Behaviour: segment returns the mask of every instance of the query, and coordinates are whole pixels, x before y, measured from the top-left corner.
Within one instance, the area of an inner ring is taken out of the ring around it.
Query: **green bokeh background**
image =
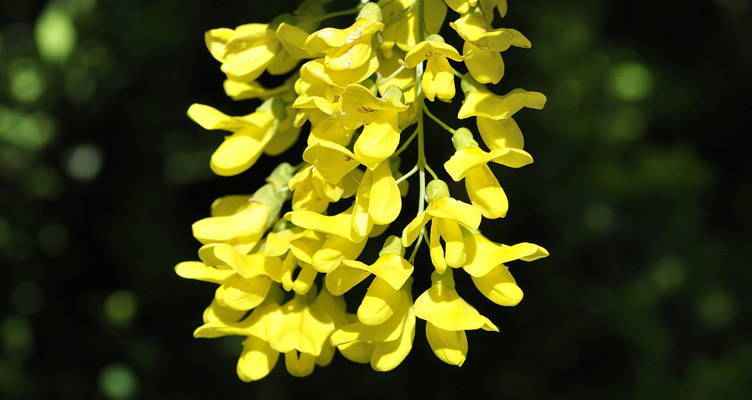
[[[512,267],[527,297],[514,309],[492,307],[468,287],[460,291],[501,326],[502,334],[471,333],[469,362],[460,370],[443,365],[431,354],[420,327],[411,357],[392,374],[380,374],[341,359],[304,380],[289,377],[281,364],[263,383],[243,384],[234,375],[239,340],[198,341],[190,336],[212,294],[211,286],[180,280],[172,273],[175,262],[194,258],[197,247],[190,234],[190,223],[206,215],[212,199],[223,194],[253,192],[277,161],[265,158],[249,173],[229,179],[211,176],[207,161],[220,136],[202,131],[184,116],[192,101],[211,104],[231,113],[248,112],[253,102],[231,103],[221,92],[222,73],[203,47],[202,33],[209,28],[266,20],[295,7],[296,1],[64,0],[0,1],[0,311],[0,399],[109,399],[300,398],[452,398],[475,395],[506,399],[667,399],[746,399],[752,391],[752,341],[750,331],[752,272],[749,263],[752,192],[752,165],[745,141],[750,124],[752,8],[747,0],[684,1],[510,0],[511,12],[504,24],[520,29],[536,44],[532,50],[513,49],[506,53],[507,75],[500,90],[521,87],[545,92],[550,100],[544,112],[524,111],[518,118],[537,163],[521,170],[496,170],[512,200],[509,218],[483,226],[490,237],[503,242],[531,241],[545,245],[553,255],[546,260]],[[451,153],[447,135],[433,125],[429,157],[436,166]],[[454,125],[455,105],[436,105],[435,110]],[[353,2],[339,1],[334,8],[348,8]],[[415,269],[428,274],[425,261]]]

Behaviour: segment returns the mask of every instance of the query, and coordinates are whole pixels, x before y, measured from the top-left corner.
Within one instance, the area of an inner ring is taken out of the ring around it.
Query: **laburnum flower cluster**
[[[450,365],[463,365],[468,352],[467,330],[499,331],[496,325],[459,296],[453,274],[466,272],[479,291],[498,306],[515,306],[524,296],[506,264],[517,260],[530,261],[549,255],[543,247],[529,243],[506,245],[493,242],[478,230],[482,220],[506,217],[508,198],[490,166],[497,164],[516,169],[534,162],[513,115],[524,108],[542,109],[546,101],[544,94],[518,89],[499,96],[485,85],[500,83],[505,71],[502,54],[511,47],[530,48],[532,43],[517,30],[492,26],[507,13],[507,0],[385,0],[362,3],[350,10],[325,13],[326,0],[307,0],[291,15],[282,15],[269,24],[256,23],[207,31],[205,43],[226,76],[223,89],[233,100],[260,99],[263,103],[247,116],[229,116],[207,105],[193,104],[187,114],[204,129],[229,132],[211,157],[211,169],[220,176],[234,176],[249,170],[262,155],[277,156],[288,150],[305,130],[306,145],[300,165],[280,164],[254,194],[220,197],[211,206],[211,216],[193,224],[193,235],[202,245],[198,252],[199,261],[182,262],[175,267],[178,276],[217,284],[215,295],[194,335],[200,339],[232,335],[246,338],[236,369],[241,380],[254,382],[267,376],[283,354],[285,367],[293,376],[305,376],[330,363],[337,352],[349,360],[386,372],[395,368],[411,353],[418,319],[425,321],[425,336],[436,357]],[[469,203],[453,198],[447,185],[430,166],[426,153],[427,136],[432,142],[451,141],[456,151],[443,165],[447,176],[456,182],[464,181]],[[449,102],[462,95],[458,120],[475,119],[478,137],[468,128],[453,128],[429,111],[431,102]],[[411,222],[388,237],[385,233],[405,211],[403,201],[411,178],[417,178],[418,204]],[[449,15],[456,17],[445,31],[457,33],[464,43],[460,52],[439,35]],[[355,20],[345,28],[318,27],[324,20],[354,14]],[[267,88],[256,80],[264,74],[289,76],[279,87]],[[430,288],[413,299],[413,279],[430,279]],[[417,164],[404,169],[399,156],[414,150]],[[360,259],[368,243],[380,250],[376,259]],[[427,244],[427,259],[415,261],[419,247]],[[353,297],[362,283],[365,294]]]

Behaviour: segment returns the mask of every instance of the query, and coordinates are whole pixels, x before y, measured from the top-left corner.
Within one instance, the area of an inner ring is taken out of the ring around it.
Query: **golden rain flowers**
[[[493,220],[505,217],[510,209],[507,195],[492,170],[498,166],[521,168],[534,162],[513,115],[526,108],[543,109],[547,98],[541,93],[515,89],[501,96],[486,86],[506,79],[502,53],[512,47],[531,48],[530,40],[514,29],[494,27],[492,22],[507,14],[507,0],[399,0],[363,1],[353,9],[326,13],[327,0],[307,0],[292,14],[280,16],[270,23],[251,23],[234,28],[213,29],[205,34],[206,46],[226,77],[223,88],[233,100],[258,100],[259,106],[245,115],[230,116],[208,105],[193,104],[187,115],[204,129],[223,132],[209,163],[213,171],[222,177],[245,173],[262,157],[284,154],[303,136],[306,146],[296,166],[281,162],[253,194],[219,197],[211,206],[211,215],[193,224],[193,235],[201,244],[197,261],[180,262],[174,269],[180,277],[216,284],[216,292],[193,336],[205,339],[231,335],[245,338],[236,369],[241,381],[264,379],[281,361],[290,374],[303,377],[332,362],[337,353],[352,362],[369,364],[376,371],[391,371],[409,357],[417,331],[442,362],[461,367],[469,353],[468,331],[499,332],[494,322],[463,299],[453,274],[466,273],[483,296],[501,306],[516,306],[524,296],[506,264],[517,261],[529,262],[549,255],[543,247],[529,243],[507,245],[493,242],[478,230],[483,219]],[[425,142],[429,140],[453,145],[455,150],[449,159],[441,160],[447,178],[464,184],[469,203],[453,197],[449,186],[430,165]],[[453,128],[430,111],[433,102],[451,102],[459,96],[463,103],[457,112],[458,121],[473,118],[472,128]],[[266,87],[257,81],[265,74],[285,76],[280,87]],[[352,15],[348,27],[321,27],[323,21]],[[412,293],[414,280],[431,284],[424,293]],[[404,203],[410,189],[418,191],[418,205]],[[463,48],[453,47],[441,33],[456,35]],[[412,151],[418,163],[405,166],[401,156]],[[361,257],[367,246],[379,252],[377,257]],[[425,244],[428,256],[416,257]],[[397,227],[400,215],[410,223]],[[364,296],[353,289],[361,285]]]

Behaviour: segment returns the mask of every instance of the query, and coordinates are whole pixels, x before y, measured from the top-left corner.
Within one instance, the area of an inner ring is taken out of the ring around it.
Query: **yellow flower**
[[[462,267],[467,259],[464,247],[462,228],[474,231],[478,229],[481,221],[481,211],[474,206],[449,197],[449,191],[445,182],[438,180],[433,180],[427,187],[428,208],[413,219],[405,228],[402,233],[402,243],[405,247],[409,246],[415,241],[425,225],[430,221],[431,227],[429,238],[429,250],[432,262],[437,271],[443,272],[447,266],[454,268]],[[443,249],[440,242],[443,237],[445,244],[445,249]]]
[[[282,268],[281,282],[285,291],[293,290],[299,294],[305,294],[312,288],[318,272],[313,266],[313,256],[321,247],[324,241],[323,235],[313,231],[292,227],[268,234],[264,247],[264,251],[267,256],[278,257],[285,257]],[[295,275],[296,266],[300,266],[300,271]],[[282,226],[287,225],[282,222]]]
[[[279,279],[279,273],[281,266],[279,259],[259,254],[245,255],[236,251],[232,246],[224,244],[204,245],[198,252],[202,262],[182,262],[175,267],[176,273],[183,278],[199,280],[219,284],[215,294],[215,299],[219,305],[238,311],[246,311],[254,308],[264,301],[272,285],[272,277]]]
[[[279,16],[269,24],[254,23],[206,32],[206,45],[222,66],[225,93],[234,100],[262,100],[262,104],[251,114],[232,117],[201,103],[191,106],[187,115],[206,129],[230,132],[211,158],[211,169],[219,176],[237,175],[252,167],[262,154],[278,156],[294,145],[302,130],[308,131],[300,165],[280,164],[254,194],[221,197],[212,204],[210,216],[193,224],[193,234],[202,244],[197,261],[179,263],[174,269],[180,277],[217,284],[214,298],[193,336],[206,339],[229,335],[245,337],[236,370],[242,381],[262,380],[275,367],[281,353],[288,373],[302,377],[331,362],[338,350],[347,360],[370,365],[375,371],[389,371],[401,365],[412,349],[417,318],[425,319],[428,344],[441,360],[457,367],[465,362],[468,350],[466,330],[498,331],[497,327],[457,294],[452,269],[465,269],[477,289],[495,304],[514,307],[524,295],[506,264],[519,260],[529,261],[548,256],[546,249],[532,243],[496,244],[479,232],[480,220],[505,217],[509,206],[507,196],[491,170],[490,162],[516,168],[532,163],[514,115],[523,108],[542,109],[547,99],[540,93],[517,89],[499,96],[483,85],[500,82],[504,75],[503,52],[512,47],[531,47],[530,41],[517,30],[492,26],[497,14],[506,16],[508,0],[371,0],[349,10],[325,12],[329,0],[304,0],[295,12]],[[453,181],[464,180],[471,205],[453,198],[430,164],[436,162],[427,151],[444,144],[444,136],[429,135],[424,126],[428,117],[453,135],[454,154],[443,165]],[[481,148],[468,128],[455,129],[430,112],[427,101],[451,102],[457,94],[452,61],[463,61],[469,72],[460,78],[463,98],[458,119],[474,118],[485,147]],[[413,302],[414,261],[425,236],[432,265],[430,287]],[[413,176],[419,185],[417,213],[407,226],[393,226],[403,211],[403,201]],[[450,25],[464,41],[463,55],[440,36],[449,8],[461,15]],[[391,229],[401,229],[401,236],[387,236],[375,261],[368,256],[367,244]],[[352,314],[348,314],[344,297],[353,297],[352,288],[369,281]],[[358,13],[346,28],[319,27],[322,21]],[[281,86],[267,87],[256,80],[263,74],[288,74]],[[401,170],[402,153],[412,151],[416,164]],[[412,246],[410,258],[404,257],[407,246]],[[427,173],[434,178],[427,186]]]
[[[267,24],[252,23],[239,26],[234,29],[222,28],[209,30],[205,35],[205,43],[213,57],[222,64],[221,70],[233,80],[242,81],[252,81],[259,77],[267,67],[274,59],[279,47],[274,30]]]
[[[308,33],[292,24],[282,23],[275,27],[268,24],[252,23],[239,26],[234,29],[222,28],[209,30],[205,35],[205,43],[212,56],[222,64],[221,69],[231,81],[244,82],[250,82],[255,80],[266,70],[275,75],[285,74],[294,68],[299,60],[310,56],[304,46]]]
[[[313,372],[315,365],[326,365],[331,361],[333,354],[333,347],[329,341],[330,335],[340,326],[346,323],[345,304],[341,297],[334,297],[325,290],[321,290],[316,296],[316,290],[311,290],[305,295],[296,294],[293,298],[280,307],[269,326],[268,335],[271,348],[280,353],[285,354],[285,363],[289,373],[299,377],[306,376]]]
[[[512,168],[520,168],[533,162],[532,156],[523,150],[514,148],[501,148],[486,152],[481,149],[473,138],[472,133],[464,127],[454,133],[453,142],[456,152],[444,165],[445,169],[455,182],[464,179],[467,192],[473,205],[480,209],[484,217],[494,219],[506,216],[509,206],[507,196],[487,163],[492,162]]]
[[[471,75],[480,83],[484,84],[489,83],[496,84],[504,77],[504,62],[500,53],[506,51],[512,46],[524,48],[529,48],[533,45],[522,33],[513,29],[492,29],[483,14],[476,12],[470,12],[450,24],[465,41],[463,52],[465,63]],[[489,12],[492,16],[493,6]]]
[[[354,146],[354,153],[357,160],[370,169],[374,169],[393,154],[398,147],[400,139],[399,112],[404,111],[408,108],[402,101],[402,92],[396,87],[390,87],[385,93],[383,98],[376,97],[373,93],[362,85],[353,84],[346,87],[342,97],[342,116],[351,129],[365,126]]]
[[[411,276],[414,267],[402,257],[404,251],[398,237],[390,236],[386,241],[377,261],[371,265],[367,265],[361,262],[352,260],[345,260],[342,265],[327,275],[325,280],[327,289],[334,295],[341,296],[372,274],[375,276],[358,308],[357,313],[358,320],[365,325],[380,325],[393,316],[401,300],[400,291]]]
[[[209,106],[194,103],[188,110],[188,116],[206,130],[222,130],[232,132],[217,149],[211,157],[211,168],[217,174],[223,176],[237,175],[251,167],[257,160],[266,146],[271,140],[275,132],[274,128],[276,124],[275,118],[270,109],[261,107],[254,113],[241,117],[231,117]]]
[[[412,306],[412,297],[410,293],[410,286],[409,281],[398,293],[399,299],[395,302],[393,315],[382,324],[378,325],[367,325],[359,321],[357,317],[348,315],[350,323],[345,325],[334,332],[331,336],[331,342],[349,360],[360,363],[369,363],[375,371],[386,372],[394,369],[407,357],[412,349],[415,333],[416,318]]]
[[[462,56],[450,45],[446,44],[440,36],[432,35],[409,51],[405,58],[405,66],[408,68],[414,68],[419,64],[427,60],[426,69],[422,76],[421,86],[425,95],[428,100],[433,101],[437,97],[441,100],[447,102],[451,101],[455,95],[454,72],[448,60],[462,61]]]
[[[404,51],[409,51],[418,43],[418,33],[420,26],[420,22],[416,8],[416,0],[380,0],[385,26],[383,35],[384,39],[382,47],[388,52],[395,46]],[[424,27],[427,35],[437,34],[443,25],[447,12],[447,7],[443,0],[423,0],[424,22]]]
[[[283,203],[288,199],[287,183],[292,175],[292,167],[288,164],[281,164],[273,172],[268,179],[269,183],[261,188],[252,196],[229,196],[218,199],[211,205],[211,217],[205,218],[194,223],[192,228],[194,237],[203,244],[218,243],[226,243],[232,245],[242,253],[250,253],[257,245],[265,232],[277,219]]]
[[[493,243],[478,232],[471,235],[466,235],[465,240],[468,257],[467,263],[463,268],[472,278],[474,284],[486,297],[498,305],[507,306],[513,306],[519,304],[523,297],[523,292],[519,287],[505,264],[512,261],[519,260],[530,262],[549,256],[548,251],[543,247],[530,243],[521,243],[510,246]]]
[[[417,317],[426,321],[426,334],[429,344],[437,357],[449,365],[461,366],[464,362],[468,351],[468,344],[465,331],[480,329],[498,332],[498,328],[487,318],[481,315],[476,309],[466,302],[457,294],[452,271],[448,270],[444,273],[433,272],[431,276],[432,284],[431,288],[419,296],[414,305],[415,313]]]
[[[463,82],[463,89],[466,94],[466,98],[458,114],[458,119],[464,119],[472,117],[478,117],[478,119],[489,119],[495,121],[500,121],[512,118],[516,113],[524,108],[529,108],[539,110],[544,108],[547,100],[544,94],[537,92],[529,91],[522,89],[515,89],[504,95],[497,95],[486,89],[478,87],[476,83],[470,81],[466,79]]]
[[[324,62],[327,68],[334,71],[357,70],[367,65],[374,60],[378,61],[372,46],[372,39],[374,34],[383,30],[384,25],[381,21],[381,10],[375,3],[366,3],[353,25],[345,29],[325,28],[311,34],[305,42],[305,48],[312,52],[325,54]]]
[[[246,312],[238,311],[223,307],[215,301],[205,310],[203,317],[204,324],[195,330],[194,337],[199,338],[216,338],[224,336],[245,336],[242,352],[237,363],[236,371],[240,379],[246,382],[257,381],[267,376],[276,365],[280,353],[270,347],[269,326],[274,320],[279,310],[280,293],[277,291],[270,295],[265,303],[256,308],[246,317]]]
[[[299,170],[292,178],[289,182],[289,188],[293,192],[292,199],[292,210],[307,210],[317,212],[323,212],[328,207],[329,203],[352,197],[355,193],[362,178],[362,171],[354,169],[342,178],[338,184],[330,184],[319,171],[313,165],[307,165]]]

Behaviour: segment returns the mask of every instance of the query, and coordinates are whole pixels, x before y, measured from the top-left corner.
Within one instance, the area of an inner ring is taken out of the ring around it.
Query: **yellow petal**
[[[429,251],[430,256],[432,263],[434,267],[437,272],[442,273],[446,270],[447,266],[446,260],[444,256],[444,250],[440,242],[440,235],[437,223],[432,223],[430,232]]]
[[[234,274],[233,270],[223,269],[219,269],[208,266],[200,262],[182,262],[176,265],[175,270],[177,275],[185,279],[191,279],[220,284]]]
[[[509,202],[506,194],[493,173],[487,165],[482,165],[468,171],[465,177],[466,190],[473,205],[480,209],[484,217],[488,219],[494,219],[506,217],[509,207]]]
[[[334,357],[337,349],[328,342],[323,345],[322,352],[316,359],[316,365],[324,367],[330,365]]]
[[[399,340],[388,342],[374,346],[374,350],[371,359],[371,366],[375,371],[386,372],[394,369],[401,364],[408,355],[412,349],[415,333],[416,318],[412,309],[409,309],[407,317],[404,326],[404,330],[400,336]]]
[[[314,268],[306,264],[302,264],[301,269],[293,283],[293,290],[298,294],[303,295],[309,292],[313,286],[316,277],[318,273]]]
[[[271,156],[278,156],[285,152],[297,142],[301,132],[300,128],[294,127],[290,118],[289,120],[281,121],[280,123],[274,131],[273,135],[267,144],[264,149],[264,153]]]
[[[515,306],[520,303],[523,298],[523,292],[509,271],[507,267],[501,265],[492,269],[488,274],[478,277],[472,277],[473,282],[478,289],[489,299],[495,303],[502,306]]]
[[[304,210],[299,210],[286,213],[285,218],[301,228],[313,230],[319,232],[335,235],[346,239],[351,240],[350,214],[346,213],[342,213],[332,216],[321,214]]]
[[[380,225],[386,225],[391,223],[396,220],[400,213],[402,205],[400,191],[395,179],[393,178],[391,168],[388,162],[383,162],[373,171],[372,178],[373,183],[371,187],[369,199],[368,211],[374,223]]]
[[[545,106],[546,98],[542,93],[536,92],[532,92],[521,89],[516,89],[503,96],[496,95],[490,92],[480,91],[471,91],[467,96],[458,114],[458,118],[463,119],[469,118],[473,116],[500,120],[510,118],[516,113],[524,108],[541,109]]]
[[[373,351],[373,347],[370,343],[360,342],[352,342],[337,346],[338,349],[343,356],[347,359],[353,362],[364,364],[369,362]]]
[[[482,218],[481,213],[475,206],[457,200],[449,197],[445,197],[431,202],[426,212],[432,217],[437,218],[443,218],[456,221],[471,229],[476,230],[479,226]]]
[[[355,286],[367,278],[371,274],[365,269],[357,269],[345,266],[341,266],[326,275],[325,280],[326,289],[334,295],[336,296],[340,296],[347,292]]]
[[[466,335],[464,331],[452,331],[442,329],[430,323],[426,323],[426,336],[430,346],[436,356],[442,361],[450,365],[458,366],[462,366],[465,362],[468,350],[468,344]]]
[[[221,176],[231,176],[236,175],[250,168],[258,159],[273,135],[273,130],[268,130],[263,132],[255,129],[244,129],[226,137],[223,142],[215,151],[212,155],[210,165],[214,173]]]
[[[193,224],[192,228],[194,237],[198,240],[203,243],[230,242],[243,239],[252,239],[264,232],[268,221],[269,208],[261,203],[255,202],[250,204],[248,208],[236,214],[228,216],[211,217],[200,220]]]
[[[476,121],[478,129],[483,141],[489,149],[494,150],[507,148],[524,149],[524,137],[516,121],[512,118],[500,120],[495,120],[487,118],[478,117]]]
[[[407,320],[412,314],[409,314],[412,304],[412,300],[408,290],[403,289],[399,293],[400,298],[394,310],[393,316],[380,325],[366,325],[359,321],[355,315],[351,322],[339,328],[332,334],[331,341],[335,346],[356,342],[380,343],[396,341],[401,337],[404,331]]]
[[[447,60],[443,58],[430,58],[427,67],[423,75],[421,83],[425,95],[428,100],[433,101],[436,97],[443,101],[448,102],[454,98],[456,91],[454,80],[454,74],[452,68]]]
[[[450,26],[466,41],[472,42],[477,46],[500,52],[506,51],[512,46],[524,48],[529,48],[533,45],[523,34],[516,30],[512,29],[491,29],[488,23],[480,13],[474,12],[465,15],[455,21],[450,23]]]
[[[465,64],[473,78],[481,84],[496,84],[500,82],[504,75],[505,71],[505,65],[500,53],[496,51],[484,49],[477,46],[470,42],[465,42],[463,52]]]
[[[335,71],[341,71],[357,69],[369,62],[373,54],[370,40],[357,43],[349,47],[344,48],[339,51],[328,54],[325,59],[325,64],[328,69]]]
[[[315,366],[316,357],[310,354],[296,351],[285,352],[285,365],[288,372],[295,377],[305,377],[313,373]]]
[[[371,171],[367,171],[364,176],[358,189],[351,211],[351,237],[353,241],[364,241],[368,236],[373,227],[373,223],[368,212],[368,207],[370,200],[370,190],[372,179],[372,175]]]
[[[250,81],[255,80],[262,74],[264,70],[274,59],[279,47],[277,42],[265,42],[236,52],[226,51],[224,61],[221,70],[231,79],[241,81]]]
[[[406,260],[399,255],[393,254],[387,254],[379,257],[375,263],[370,266],[358,261],[348,260],[343,261],[343,265],[350,268],[357,269],[371,273],[380,279],[384,280],[388,284],[395,290],[401,289],[405,283],[410,277],[413,271],[413,266]]]
[[[462,57],[456,49],[443,41],[440,37],[436,37],[438,40],[426,40],[418,44],[407,53],[405,57],[405,67],[410,69],[414,68],[421,62],[434,58],[444,59],[449,58],[456,61],[462,61]]]
[[[341,265],[343,260],[351,260],[357,258],[363,250],[367,241],[355,242],[336,236],[329,236],[318,251],[314,255],[312,264],[319,272],[326,273],[331,272]]]
[[[226,28],[208,30],[205,34],[205,43],[212,56],[218,61],[222,62],[224,58],[226,50],[226,45],[235,34],[234,30]]]
[[[269,112],[258,111],[248,115],[239,117],[229,116],[210,106],[196,103],[190,106],[187,112],[188,117],[198,124],[203,128],[209,130],[221,130],[233,132],[250,128],[263,129],[269,126],[273,121],[273,117]]]
[[[512,246],[500,245],[491,241],[481,234],[477,234],[467,235],[465,243],[468,256],[468,261],[464,268],[466,272],[473,276],[478,277],[486,275],[495,267],[501,264],[517,260],[521,260],[531,262],[549,255],[546,249],[537,245],[530,243],[520,243]]]
[[[372,170],[388,158],[393,155],[399,145],[400,137],[397,114],[393,113],[385,115],[385,119],[372,122],[366,125],[355,144],[354,151],[356,159]]]
[[[271,286],[272,282],[268,277],[260,276],[254,278],[248,279],[235,275],[224,282],[216,291],[215,296],[219,304],[237,310],[250,310],[257,306],[263,302]]]
[[[426,33],[430,35],[438,33],[443,25],[447,14],[447,4],[442,0],[426,0],[424,7],[424,21]]]
[[[342,178],[356,168],[359,162],[354,159],[355,155],[343,146],[330,142],[320,141],[316,143],[308,146],[303,155],[303,159],[307,162],[315,166],[316,168],[329,183],[335,184],[341,181]]]
[[[436,219],[432,222],[438,225],[439,231],[445,242],[445,255],[447,266],[454,268],[458,268],[465,264],[466,254],[464,248],[464,243],[462,231],[458,223],[454,221],[446,219]]]
[[[311,57],[313,55],[305,48],[305,42],[309,34],[301,28],[283,22],[276,28],[276,36],[286,51],[295,59],[302,59]]]
[[[512,148],[505,149],[492,150],[491,154],[493,162],[499,164],[512,168],[520,168],[533,163],[533,158],[530,154],[523,150]]]
[[[401,298],[400,291],[393,288],[385,281],[377,278],[373,280],[357,311],[358,320],[366,325],[379,325],[383,323],[393,316],[400,303]]]
[[[479,329],[498,331],[497,327],[489,320],[483,316],[473,307],[462,299],[456,292],[451,270],[443,274],[432,273],[432,285],[430,289],[421,294],[415,302],[414,308],[417,317],[423,319],[439,328],[452,331],[459,331]]]
[[[415,217],[403,230],[401,237],[403,246],[406,247],[410,246],[417,238],[425,225],[430,219],[430,215],[426,212],[422,212]]]
[[[239,378],[245,382],[250,382],[262,379],[268,375],[277,363],[279,353],[273,350],[267,342],[253,337],[247,337],[243,343],[243,350],[237,364],[236,371]]]
[[[230,196],[226,196],[216,199],[211,206],[211,216],[213,217],[233,215],[257,203],[251,201],[251,196],[245,195],[232,195]]]

